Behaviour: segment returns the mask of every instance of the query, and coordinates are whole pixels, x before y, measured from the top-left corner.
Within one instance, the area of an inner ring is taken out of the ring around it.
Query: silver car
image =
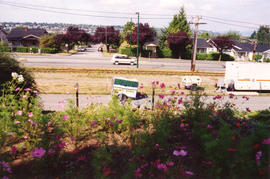
[[[133,65],[137,62],[136,61],[134,58],[130,58],[129,56],[122,54],[114,54],[111,60],[112,63],[116,65],[121,64],[128,64]]]

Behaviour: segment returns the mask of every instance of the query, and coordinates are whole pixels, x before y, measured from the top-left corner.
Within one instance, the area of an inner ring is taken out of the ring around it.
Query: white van
[[[111,60],[112,63],[116,65],[121,64],[128,64],[133,65],[137,62],[136,61],[134,58],[130,58],[129,56],[122,54],[114,54]]]

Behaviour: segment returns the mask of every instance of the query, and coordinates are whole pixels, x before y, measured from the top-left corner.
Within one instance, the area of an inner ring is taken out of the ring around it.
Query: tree
[[[265,26],[260,26],[260,27],[256,34],[256,39],[258,40],[258,44],[263,44],[270,45],[270,28]]]
[[[203,32],[199,34],[198,38],[201,38],[207,40],[211,38],[210,34],[207,32]]]
[[[256,39],[256,31],[253,31],[253,32],[250,37],[250,39]]]
[[[235,31],[230,31],[225,34],[223,35],[226,36],[230,39],[233,40],[237,40],[238,42],[241,38],[241,34],[239,32]]]
[[[184,54],[186,50],[186,46],[192,43],[188,35],[185,31],[180,31],[176,33],[170,33],[167,38],[169,48],[172,50],[173,57],[177,58],[181,58]]]
[[[107,50],[108,53],[109,51],[110,45],[114,45],[119,46],[120,40],[119,30],[115,30],[113,26],[109,26],[111,27],[98,27],[95,32],[94,36],[96,44],[97,43],[101,43],[106,44]]]
[[[130,22],[128,22],[124,25],[123,32],[124,37],[128,34],[126,33],[131,33],[135,28],[135,23],[128,21]]]
[[[231,49],[233,47],[234,43],[233,41],[228,38],[230,37],[224,36],[219,36],[213,39],[212,40],[213,43],[212,43],[217,49],[220,54],[219,59],[220,62],[221,58],[223,51],[227,49]]]
[[[158,45],[160,49],[162,49],[166,47],[166,42],[168,35],[168,28],[164,27],[166,28],[162,28],[161,31],[161,35],[159,36]]]
[[[57,44],[55,40],[55,36],[53,35],[45,35],[41,36],[39,40],[40,48],[59,48],[59,45]]]
[[[186,15],[184,8],[185,7],[181,7],[181,10],[180,8],[179,14],[174,15],[173,19],[170,23],[168,29],[168,33],[176,33],[180,31],[184,31],[185,32],[189,35],[193,34],[192,33],[190,29],[190,27],[187,20]]]
[[[155,33],[154,32],[152,28],[151,29],[147,23],[144,24],[140,23],[139,26],[139,46],[140,50],[141,50],[143,46],[146,42],[150,42],[154,40]],[[130,36],[131,38],[131,43],[135,45],[136,43],[137,45],[137,27],[135,27],[133,31],[131,32],[133,33],[127,33],[127,35],[125,39],[128,41],[130,41]]]

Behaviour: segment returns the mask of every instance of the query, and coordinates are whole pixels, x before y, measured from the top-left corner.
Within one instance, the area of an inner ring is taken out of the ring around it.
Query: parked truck
[[[226,69],[225,73],[224,84],[225,88],[229,91],[237,90],[254,91],[266,91],[270,90],[270,63],[245,62],[226,62]]]

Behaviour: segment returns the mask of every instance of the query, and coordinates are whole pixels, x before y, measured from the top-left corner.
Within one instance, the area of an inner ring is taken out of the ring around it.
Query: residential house
[[[2,26],[0,26],[0,41],[2,41],[6,44],[8,44],[7,35],[8,33],[4,30]]]
[[[210,42],[209,44],[205,39],[199,38],[197,40],[197,53],[205,53],[207,54],[211,52],[216,52],[216,48],[211,45],[210,46]]]
[[[262,55],[262,59],[270,58],[270,46],[268,45],[257,45],[256,52],[256,54],[258,54]]]
[[[146,49],[147,50],[151,50],[152,52],[151,57],[157,57],[157,49],[158,45],[157,44],[157,39],[158,41],[157,37],[154,37],[154,40],[150,42],[146,42],[144,45]]]
[[[41,36],[48,34],[46,30],[44,29],[34,28],[36,29],[20,28],[14,28],[16,29],[12,29],[10,33],[7,36],[7,38],[12,48],[16,48],[18,46],[36,47],[40,46],[39,45],[39,40]]]

